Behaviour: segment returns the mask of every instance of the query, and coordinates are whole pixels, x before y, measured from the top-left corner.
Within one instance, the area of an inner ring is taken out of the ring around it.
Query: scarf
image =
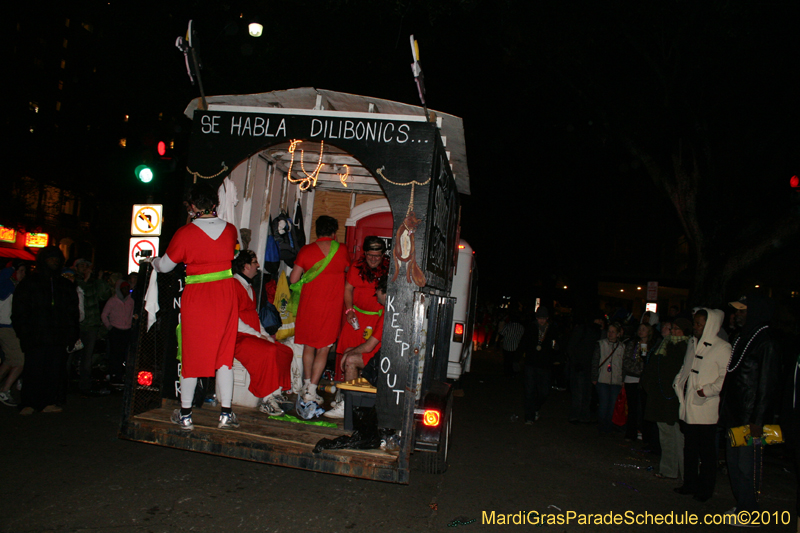
[[[388,273],[389,267],[389,257],[385,255],[378,267],[374,269],[370,268],[366,261],[366,256],[363,256],[356,262],[355,267],[357,269],[362,280],[373,283]]]

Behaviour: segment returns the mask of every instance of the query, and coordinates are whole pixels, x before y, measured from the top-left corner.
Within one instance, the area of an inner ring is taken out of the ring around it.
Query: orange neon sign
[[[12,228],[7,228],[0,225],[0,242],[4,242],[13,243],[16,241],[16,230]]]
[[[49,237],[48,233],[28,233],[26,235],[25,246],[35,248],[42,248],[47,246]]]

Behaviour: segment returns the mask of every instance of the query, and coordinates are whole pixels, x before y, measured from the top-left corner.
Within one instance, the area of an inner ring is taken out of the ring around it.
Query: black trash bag
[[[367,363],[364,367],[361,372],[361,376],[369,382],[372,386],[377,387],[379,372],[380,350],[374,354],[374,355]]]
[[[376,449],[380,447],[381,443],[381,435],[378,428],[377,421],[377,414],[374,407],[367,408],[354,408],[353,413],[354,421],[354,432],[350,435],[344,435],[334,439],[322,438],[315,446],[313,453],[319,453],[324,450],[349,449]]]

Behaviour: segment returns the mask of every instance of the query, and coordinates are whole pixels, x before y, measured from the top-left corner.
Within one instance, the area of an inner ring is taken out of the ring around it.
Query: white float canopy
[[[376,98],[307,87],[262,93],[242,95],[222,95],[205,97],[210,110],[219,109],[232,110],[236,107],[245,112],[249,108],[280,108],[290,115],[293,110],[302,110],[304,115],[313,110],[332,111],[342,113],[373,113],[386,115],[424,117],[424,111],[422,107]],[[463,125],[463,121],[460,117],[432,110],[428,110],[435,113],[441,134],[450,162],[458,191],[463,194],[470,194],[470,187]],[[192,120],[194,112],[200,106],[200,98],[194,98],[185,110],[185,114]],[[353,171],[358,174],[358,170]]]

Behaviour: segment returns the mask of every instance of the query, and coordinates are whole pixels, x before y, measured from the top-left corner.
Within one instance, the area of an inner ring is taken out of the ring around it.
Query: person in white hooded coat
[[[720,396],[731,351],[731,345],[717,336],[725,316],[723,311],[714,309],[699,309],[694,316],[694,335],[689,341],[683,365],[672,386],[680,403],[679,418],[686,424],[684,428],[684,485],[673,490],[681,494],[693,494],[696,500],[707,501],[713,494],[716,478],[716,436]]]

